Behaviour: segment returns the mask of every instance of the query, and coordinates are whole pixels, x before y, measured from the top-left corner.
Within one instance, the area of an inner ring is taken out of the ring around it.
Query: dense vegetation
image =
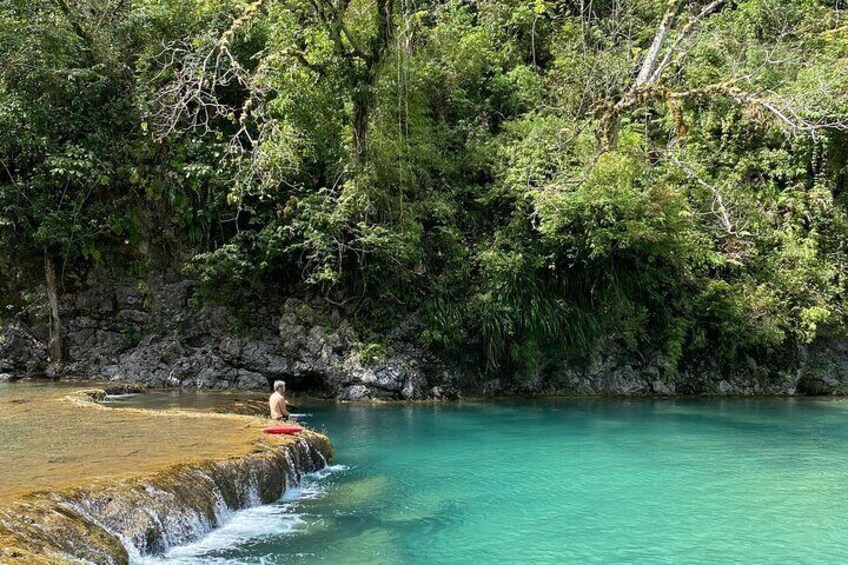
[[[299,294],[320,297],[377,335],[411,318],[419,345],[442,352],[473,349],[489,369],[534,374],[560,358],[582,358],[599,343],[666,356],[674,366],[707,356],[725,365],[749,356],[778,363],[782,353],[844,327],[848,258],[848,20],[845,0],[0,0],[0,255],[12,287],[45,275],[48,294],[55,299],[65,270],[83,271],[105,261],[151,269],[152,257],[191,257],[186,268],[208,286],[210,297],[231,302]]]

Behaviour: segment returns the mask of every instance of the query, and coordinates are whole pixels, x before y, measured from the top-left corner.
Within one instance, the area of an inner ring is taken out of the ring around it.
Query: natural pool
[[[192,545],[178,548],[151,563],[418,563],[848,563],[848,402],[821,400],[763,399],[712,401],[559,401],[400,405],[320,405],[308,408],[310,424],[328,431],[338,451],[334,472],[310,478],[299,491],[276,504],[239,513],[226,526]]]

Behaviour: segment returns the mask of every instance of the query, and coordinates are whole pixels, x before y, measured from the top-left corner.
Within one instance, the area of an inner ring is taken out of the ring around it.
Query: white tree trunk
[[[668,8],[658,28],[649,50],[644,59],[635,83],[637,87],[645,84],[652,76],[656,67],[657,61],[682,4],[682,0],[671,0]]]
[[[48,353],[52,364],[59,365],[63,362],[61,334],[61,326],[59,314],[58,293],[58,289],[54,265],[49,253],[45,250],[45,270],[48,305],[48,325],[49,329],[48,338]]]

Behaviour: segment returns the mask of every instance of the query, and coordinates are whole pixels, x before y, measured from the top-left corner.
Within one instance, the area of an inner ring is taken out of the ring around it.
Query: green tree
[[[52,362],[62,363],[61,326],[59,316],[57,271],[70,261],[100,259],[99,241],[114,234],[110,221],[122,202],[127,167],[134,155],[132,77],[111,38],[90,27],[92,15],[117,29],[121,13],[108,1],[72,6],[63,0],[37,2],[4,0],[0,20],[0,130],[6,132],[0,139],[0,238],[5,254],[14,258],[20,267],[31,261],[42,263],[48,297],[49,349]]]

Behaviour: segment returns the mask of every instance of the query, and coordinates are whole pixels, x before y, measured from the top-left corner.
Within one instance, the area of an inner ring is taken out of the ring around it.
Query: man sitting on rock
[[[286,401],[284,396],[286,383],[282,380],[274,381],[274,391],[269,400],[271,418],[275,420],[287,420],[290,416],[286,408]]]

